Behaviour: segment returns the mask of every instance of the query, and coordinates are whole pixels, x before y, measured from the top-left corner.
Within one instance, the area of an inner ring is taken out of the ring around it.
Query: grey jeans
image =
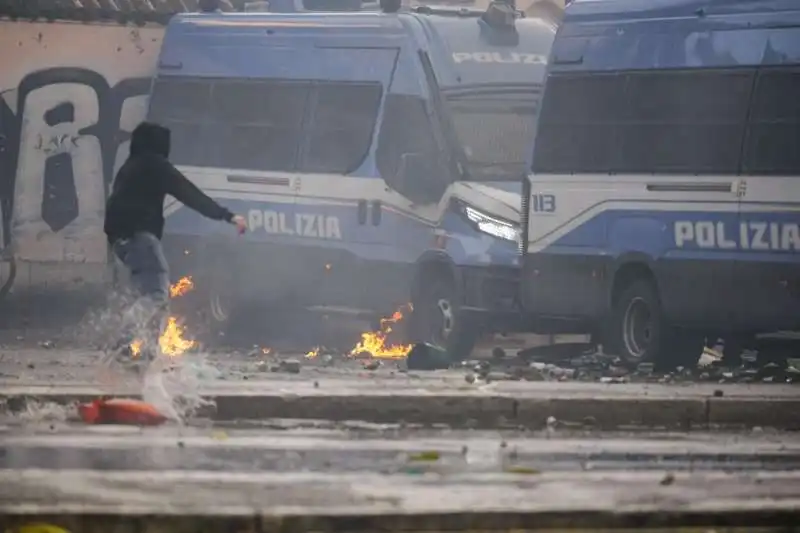
[[[131,305],[123,312],[122,342],[128,343],[136,339],[142,341],[142,353],[150,359],[158,354],[158,339],[163,329],[168,314],[169,292],[170,287],[168,265],[159,239],[150,233],[141,232],[135,234],[130,238],[119,239],[112,244],[112,251],[128,270],[132,295]]]

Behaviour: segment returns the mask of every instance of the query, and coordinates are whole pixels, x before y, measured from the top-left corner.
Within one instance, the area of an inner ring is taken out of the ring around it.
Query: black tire
[[[705,338],[695,333],[681,331],[671,327],[665,321],[659,296],[654,283],[645,279],[638,279],[629,284],[617,297],[612,309],[607,337],[613,354],[619,356],[628,367],[634,368],[641,363],[652,363],[657,370],[668,370],[680,366],[695,366],[701,357]]]
[[[416,297],[412,300],[413,308],[410,323],[410,336],[413,343],[423,342],[442,348],[447,352],[448,357],[451,362],[458,362],[467,359],[471,354],[480,334],[479,328],[468,323],[460,312],[455,288],[451,282],[441,279],[432,279],[421,286]]]

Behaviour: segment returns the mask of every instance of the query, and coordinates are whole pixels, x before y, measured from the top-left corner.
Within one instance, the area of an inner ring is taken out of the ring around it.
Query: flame
[[[362,333],[360,342],[350,351],[350,355],[356,355],[365,352],[376,358],[399,359],[406,357],[413,346],[401,344],[394,344],[387,340],[389,335],[393,330],[393,325],[401,321],[405,317],[404,313],[414,309],[410,303],[403,306],[393,313],[391,317],[380,320],[380,327],[378,331]]]
[[[185,276],[177,281],[175,284],[171,285],[169,290],[171,299],[182,296],[193,289],[194,289],[194,284],[193,280],[191,276]]]
[[[312,350],[306,353],[305,356],[307,358],[314,358],[318,356],[320,352],[320,347],[317,347]]]
[[[142,342],[143,341],[138,340],[134,340],[130,345],[131,352],[133,357],[137,357],[141,354]]]
[[[170,316],[165,329],[159,339],[159,345],[162,353],[171,356],[177,356],[196,346],[196,342],[192,340],[184,338],[184,327],[179,324],[176,317]]]
[[[179,324],[177,318],[173,316],[169,316],[164,330],[159,339],[159,346],[163,354],[171,356],[178,356],[191,349],[196,346],[196,342],[192,340],[184,338],[185,330],[183,326]],[[191,291],[194,287],[194,283],[191,276],[185,276],[180,279],[174,284],[170,286],[169,292],[171,298],[180,297]],[[131,352],[134,358],[141,355],[142,341],[137,339],[130,344]]]

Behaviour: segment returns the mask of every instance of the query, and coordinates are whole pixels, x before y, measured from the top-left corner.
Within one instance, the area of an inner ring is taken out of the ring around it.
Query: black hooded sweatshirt
[[[165,196],[169,194],[190,208],[211,219],[231,221],[233,214],[206,195],[168,161],[170,146],[170,130],[158,124],[143,122],[132,132],[129,156],[116,175],[110,196],[106,204],[104,230],[110,243],[122,238],[127,238],[138,232],[149,232],[161,240],[164,224],[163,207]]]

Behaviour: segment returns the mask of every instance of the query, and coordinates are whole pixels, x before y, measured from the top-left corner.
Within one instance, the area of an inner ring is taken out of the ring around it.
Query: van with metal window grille
[[[468,355],[479,331],[518,314],[518,237],[520,194],[540,86],[555,31],[554,22],[524,15],[507,4],[494,2],[485,10],[421,7],[397,12],[194,14],[175,16],[166,30],[147,117],[172,128],[172,160],[193,182],[233,211],[246,215],[250,230],[244,239],[231,238],[174,202],[167,202],[165,240],[175,271],[195,273],[197,290],[205,292],[211,324],[230,322],[233,313],[261,305],[358,314],[365,317],[387,316],[400,306],[412,302],[411,337],[444,345],[455,358]]]
[[[726,357],[738,357],[743,345],[760,333],[800,328],[800,3],[794,0],[576,0],[567,7],[552,48],[532,153],[532,166],[523,191],[522,301],[535,330],[592,333],[607,351],[619,354],[630,363],[693,364],[699,359],[705,339],[725,338]]]

